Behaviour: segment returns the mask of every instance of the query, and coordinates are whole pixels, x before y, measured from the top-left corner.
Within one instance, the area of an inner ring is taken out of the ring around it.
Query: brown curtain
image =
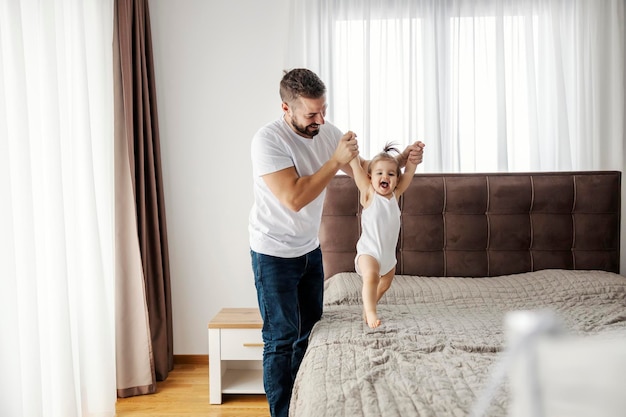
[[[165,379],[173,368],[173,346],[170,278],[157,111],[148,0],[116,0],[114,49],[115,101],[116,251],[116,323],[118,386],[118,396],[123,397],[156,392],[156,381]]]

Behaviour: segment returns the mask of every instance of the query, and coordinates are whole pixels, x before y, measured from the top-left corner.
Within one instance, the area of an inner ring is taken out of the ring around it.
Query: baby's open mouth
[[[385,188],[385,189],[389,187],[389,183],[388,183],[384,181],[383,180],[380,184],[381,188]]]

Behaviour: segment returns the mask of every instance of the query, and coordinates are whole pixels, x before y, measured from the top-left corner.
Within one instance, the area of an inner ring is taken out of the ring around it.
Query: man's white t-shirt
[[[311,139],[304,138],[295,133],[289,125],[281,118],[261,128],[252,139],[251,151],[253,175],[254,203],[249,216],[250,247],[253,251],[267,255],[288,258],[301,256],[317,248],[319,244],[318,236],[325,194],[325,190],[313,201],[297,213],[282,205],[267,186],[262,176],[294,166],[299,176],[306,176],[314,174],[332,157],[342,135],[340,130],[328,122],[320,126],[319,133]]]

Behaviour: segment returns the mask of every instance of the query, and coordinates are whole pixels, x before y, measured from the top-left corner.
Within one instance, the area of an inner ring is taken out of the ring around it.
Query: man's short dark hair
[[[326,88],[322,80],[313,72],[304,68],[297,68],[289,71],[285,71],[282,79],[280,83],[280,96],[282,101],[291,104],[299,97],[312,98],[321,98],[326,92]]]

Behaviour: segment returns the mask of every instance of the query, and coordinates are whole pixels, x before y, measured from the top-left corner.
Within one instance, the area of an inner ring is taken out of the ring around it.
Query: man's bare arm
[[[355,136],[352,132],[348,132],[341,139],[331,159],[324,164],[318,171],[311,175],[299,177],[295,167],[291,167],[263,176],[265,182],[271,191],[285,207],[297,212],[310,203],[320,195],[335,175],[337,171],[348,164],[351,159],[358,155],[356,144]]]

